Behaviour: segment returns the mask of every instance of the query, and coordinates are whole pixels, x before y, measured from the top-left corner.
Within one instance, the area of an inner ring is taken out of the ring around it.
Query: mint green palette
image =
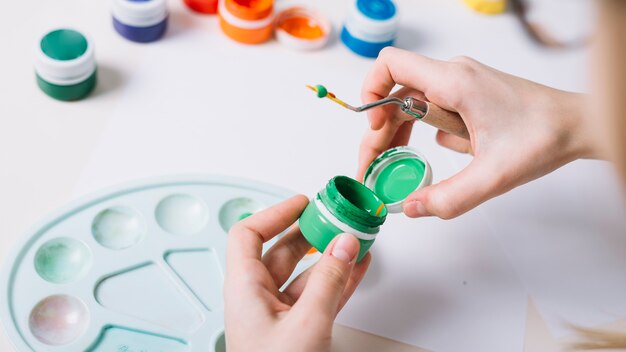
[[[68,101],[80,100],[87,96],[93,89],[96,83],[96,64],[93,45],[88,38],[77,30],[65,28],[52,30],[41,37],[37,46],[35,68],[37,84],[44,93],[57,100]]]
[[[292,192],[266,184],[218,176],[178,177],[137,182],[112,188],[75,202],[52,215],[23,235],[23,240],[4,265],[0,274],[0,287],[4,288],[3,300],[0,304],[0,318],[8,335],[18,351],[170,352],[206,351],[224,352],[223,289],[227,232],[237,221],[292,196]],[[320,257],[318,253],[306,255],[294,272],[294,277],[314,263]],[[264,250],[275,243],[275,239],[265,245]]]

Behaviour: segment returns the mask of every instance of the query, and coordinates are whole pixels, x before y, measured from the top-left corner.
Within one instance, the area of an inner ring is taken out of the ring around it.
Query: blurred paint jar
[[[299,220],[301,232],[310,244],[322,253],[335,236],[342,233],[349,233],[358,238],[361,247],[356,261],[361,260],[373,244],[388,213],[402,213],[402,203],[407,196],[416,190],[430,185],[432,181],[431,167],[423,156],[410,147],[397,147],[384,152],[371,163],[364,177],[364,184],[345,176],[336,176],[328,182],[325,188],[321,190],[305,209]]]
[[[341,37],[342,42],[350,49],[354,52],[365,57],[375,58],[384,47],[393,45],[395,39],[397,35],[399,24],[399,19],[396,7],[392,0],[357,0],[350,10],[348,17],[342,30]]]
[[[275,33],[278,41],[292,48],[302,50],[314,50],[322,48],[328,41],[332,26],[328,20],[315,11],[306,8],[298,7],[293,7],[282,11],[276,16]]]
[[[123,37],[131,41],[143,43],[152,42],[161,38],[164,34],[167,28],[168,12],[165,0],[113,0],[112,15],[114,28]]]
[[[224,33],[229,37],[236,41],[247,44],[257,44],[265,42],[271,38],[273,31],[273,21],[274,17],[273,6],[273,0],[223,0],[219,2],[219,11],[220,25]]]
[[[56,29],[45,34],[41,39],[37,48],[35,68],[37,82],[40,89],[52,98],[65,101],[72,101],[84,98],[93,90],[96,82],[96,64],[93,45],[90,40],[78,31],[71,29]]]
[[[218,0],[184,0],[184,3],[191,9],[196,12],[203,14],[216,14],[218,6]]]
[[[503,13],[506,9],[507,4],[506,0],[463,0],[466,5],[477,12],[490,15]]]

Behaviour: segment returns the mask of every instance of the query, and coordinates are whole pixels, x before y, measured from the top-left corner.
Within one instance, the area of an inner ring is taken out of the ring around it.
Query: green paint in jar
[[[409,147],[397,147],[386,151],[377,157],[370,165],[365,175],[363,184],[346,176],[337,176],[330,180],[325,188],[321,190],[305,209],[299,220],[300,229],[304,236],[313,247],[322,253],[337,234],[350,233],[357,237],[361,246],[357,261],[361,260],[373,244],[388,214],[402,212],[402,201],[413,191],[430,185],[432,181],[432,174],[429,164],[420,153]]]
[[[56,29],[45,34],[38,43],[38,47],[35,68],[37,83],[41,90],[51,97],[63,101],[79,100],[87,96],[94,88],[97,80],[95,59],[93,46],[87,37],[74,29]]]
[[[315,198],[306,208],[300,218],[299,222],[302,233],[313,247],[322,252],[336,235],[346,232],[354,235],[359,239],[361,248],[356,261],[361,260],[373,243],[377,234],[387,215],[387,211],[382,201],[373,192],[357,181],[345,176],[336,176],[329,181],[324,189],[318,192]],[[377,213],[382,204],[382,210]]]

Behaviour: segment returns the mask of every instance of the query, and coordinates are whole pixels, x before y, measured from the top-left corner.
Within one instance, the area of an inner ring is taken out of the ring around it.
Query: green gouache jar
[[[89,39],[78,31],[71,29],[56,29],[45,34],[38,43],[35,66],[37,83],[41,90],[51,97],[63,101],[70,101],[79,100],[87,96],[93,89],[96,83],[96,64],[93,46]]]
[[[405,146],[390,149],[384,152],[373,161],[366,172],[363,184],[346,176],[336,176],[329,181],[324,189],[320,190],[305,209],[299,220],[299,225],[302,233],[309,243],[322,253],[336,235],[347,232],[358,238],[361,247],[356,261],[361,260],[373,244],[388,214],[402,212],[402,202],[413,191],[430,185],[432,181],[432,171],[426,159],[414,149]]]

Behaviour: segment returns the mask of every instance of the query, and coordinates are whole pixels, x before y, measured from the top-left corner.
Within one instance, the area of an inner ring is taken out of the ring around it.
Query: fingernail
[[[352,235],[348,234],[341,234],[337,239],[331,252],[331,255],[336,258],[348,263],[354,260],[358,254],[359,246],[358,242]]]
[[[409,202],[405,210],[406,215],[407,215],[414,218],[421,217],[430,216],[424,205],[421,201],[419,201]]]

